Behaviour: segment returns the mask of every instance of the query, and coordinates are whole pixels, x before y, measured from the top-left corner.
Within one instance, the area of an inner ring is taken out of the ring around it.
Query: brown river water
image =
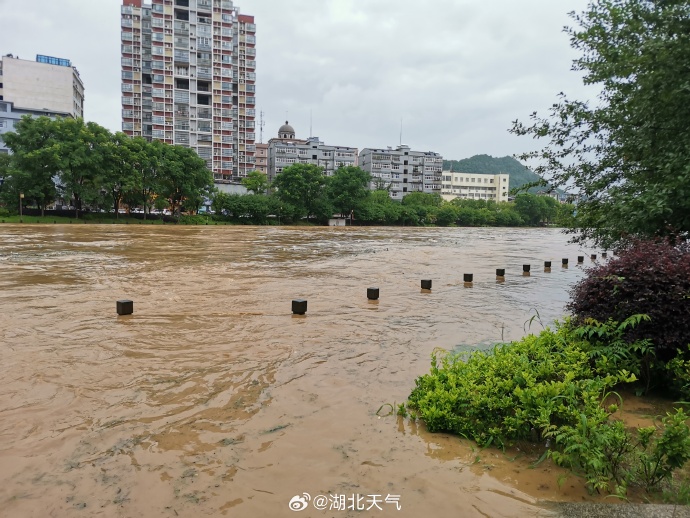
[[[536,312],[545,324],[563,315],[569,287],[583,275],[576,256],[596,252],[568,244],[566,237],[554,229],[470,229],[205,227],[68,225],[2,225],[0,235],[0,517],[115,516],[119,517],[438,516],[548,516],[546,501],[590,499],[580,483],[546,462],[529,470],[533,457],[518,451],[479,450],[455,436],[427,433],[422,425],[389,413],[388,406],[406,400],[417,376],[428,372],[433,349],[470,348],[524,336]],[[117,317],[114,301],[125,298],[134,300],[134,316]],[[303,317],[291,315],[291,299],[308,298],[309,310]],[[308,508],[293,513],[289,501],[308,493]],[[367,301],[366,287],[380,287],[380,301]],[[433,291],[420,291],[420,279],[433,279]],[[505,283],[496,283],[495,268],[506,268]],[[463,285],[463,273],[475,273],[472,287]],[[545,273],[542,261],[553,260],[553,270]],[[530,277],[521,273],[525,263],[533,265]],[[570,267],[561,268],[561,257],[569,257]],[[366,510],[356,511],[357,494]],[[533,320],[532,332],[542,328]]]

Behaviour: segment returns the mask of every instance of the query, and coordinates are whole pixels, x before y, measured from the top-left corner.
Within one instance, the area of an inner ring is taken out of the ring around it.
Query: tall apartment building
[[[360,167],[372,175],[371,189],[387,188],[392,199],[400,200],[410,192],[422,192],[436,194],[441,194],[441,176],[443,165],[443,158],[439,153],[429,152],[412,151],[409,146],[401,145],[396,148],[378,149],[364,148],[360,154]]]
[[[36,61],[22,60],[9,54],[0,58],[0,134],[14,130],[14,126],[24,115],[56,117],[84,117],[84,85],[77,70],[69,60],[41,55],[36,56]],[[0,154],[8,152],[0,135]]]
[[[296,163],[312,164],[322,168],[325,176],[332,176],[335,171],[341,167],[358,165],[358,152],[357,148],[327,145],[317,137],[310,137],[306,139],[298,139],[293,127],[287,122],[279,129],[277,138],[270,139],[268,145],[268,180],[272,181],[287,167]]]
[[[268,144],[258,143],[256,146],[256,165],[255,170],[259,171],[268,176]]]
[[[456,198],[482,200],[492,200],[497,202],[508,201],[509,187],[509,174],[499,174],[495,175],[485,174],[466,173],[443,171],[442,186],[442,197],[449,201]]]
[[[122,109],[123,131],[128,134],[192,148],[205,160],[217,183],[237,182],[255,168],[256,42],[254,17],[241,14],[230,0],[124,0],[121,10],[122,40]]]

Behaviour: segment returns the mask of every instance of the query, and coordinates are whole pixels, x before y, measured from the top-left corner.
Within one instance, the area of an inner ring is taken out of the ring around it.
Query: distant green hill
[[[525,184],[538,181],[540,177],[528,168],[512,157],[508,156],[498,158],[487,155],[476,155],[470,158],[459,160],[443,160],[443,171],[462,172],[484,174],[510,174],[509,188],[512,190]],[[529,192],[534,193],[545,188],[533,188],[529,188]]]

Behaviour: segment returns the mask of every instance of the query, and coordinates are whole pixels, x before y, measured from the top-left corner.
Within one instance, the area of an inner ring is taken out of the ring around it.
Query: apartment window
[[[175,60],[187,62],[189,61],[189,51],[175,50],[174,54]]]

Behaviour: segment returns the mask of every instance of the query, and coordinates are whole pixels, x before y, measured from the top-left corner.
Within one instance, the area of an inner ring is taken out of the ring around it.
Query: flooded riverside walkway
[[[394,415],[376,416],[381,405],[405,402],[417,376],[428,372],[433,349],[469,348],[524,336],[536,311],[545,324],[563,315],[569,287],[583,275],[576,256],[590,256],[554,229],[491,229],[313,228],[62,225],[2,225],[0,233],[0,517],[120,516],[124,517],[433,516],[538,516],[543,500],[583,500],[587,494],[578,480],[560,486],[551,466],[528,470],[529,460],[511,459],[497,450],[478,450],[457,437],[426,432],[423,426]],[[287,503],[305,492],[312,498],[361,495],[368,507],[374,494],[385,500],[369,511],[308,508],[293,514]],[[117,317],[114,301],[125,298],[134,300],[134,316]],[[307,316],[292,316],[289,305],[293,298],[309,299]],[[380,301],[367,301],[366,287],[380,287]],[[420,279],[433,279],[432,293],[420,291]],[[506,268],[506,283],[496,283],[495,268]],[[473,287],[464,287],[462,273],[474,273]],[[532,264],[531,277],[522,276],[522,264]],[[552,272],[544,273],[543,261],[553,260]],[[569,268],[560,267],[563,257],[571,259]]]

